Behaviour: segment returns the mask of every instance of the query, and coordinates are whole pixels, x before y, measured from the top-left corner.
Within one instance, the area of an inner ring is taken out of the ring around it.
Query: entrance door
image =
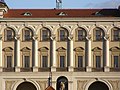
[[[18,86],[16,90],[38,90],[36,88],[32,83],[28,82],[24,82],[22,83]]]
[[[93,83],[89,86],[88,90],[109,90],[108,86],[104,83],[99,81],[97,81]]]

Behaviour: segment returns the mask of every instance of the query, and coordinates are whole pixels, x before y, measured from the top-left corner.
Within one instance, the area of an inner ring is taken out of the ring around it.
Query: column
[[[2,72],[2,66],[3,68],[2,62],[3,64],[2,59],[2,35],[0,35],[0,72]]]
[[[88,60],[87,72],[91,72],[92,70],[92,66],[91,53],[91,36],[90,35],[86,37],[87,41],[87,62]]]
[[[107,34],[104,38],[105,40],[105,58],[106,64],[104,65],[106,65],[104,69],[105,72],[109,72],[110,67],[109,54],[109,38]]]
[[[34,63],[33,72],[38,72],[38,42],[37,38],[39,37],[35,36],[33,37],[34,43]]]
[[[52,60],[52,64],[51,71],[56,71],[56,65],[57,67],[56,63],[57,65],[56,58],[56,39],[55,35],[52,35],[51,38],[52,43],[51,41],[52,45],[52,55],[51,53]]]
[[[69,60],[70,62],[69,71],[73,71],[74,62],[73,61],[73,35],[71,35],[68,37],[69,41]]]
[[[18,35],[17,34],[15,38],[16,42],[16,62],[17,60],[16,65],[16,72],[20,72],[20,62],[21,64],[20,60],[21,56],[20,58],[20,36]]]

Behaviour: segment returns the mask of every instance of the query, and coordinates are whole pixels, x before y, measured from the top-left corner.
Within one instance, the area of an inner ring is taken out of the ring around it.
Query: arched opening
[[[59,90],[68,90],[68,79],[66,77],[62,76],[57,79],[57,84],[56,89]]]
[[[24,82],[22,83],[18,86],[16,90],[37,90],[37,88],[35,87],[36,86],[29,82]]]
[[[97,81],[93,83],[89,86],[88,90],[97,90],[95,89],[100,90],[109,90],[108,86],[104,83],[99,81]]]

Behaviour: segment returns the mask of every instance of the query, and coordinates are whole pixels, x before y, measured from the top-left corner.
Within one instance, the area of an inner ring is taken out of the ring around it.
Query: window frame
[[[31,29],[27,28],[24,28],[23,31],[23,41],[31,41],[32,39],[33,34],[32,33]],[[26,38],[27,35],[26,35],[25,31],[29,31],[29,35],[27,36],[30,36]]]
[[[120,29],[118,28],[113,28],[111,34],[112,32],[111,37],[112,35],[111,39],[112,37],[112,41],[120,41]],[[115,31],[117,31],[117,34],[116,32],[117,35],[115,35]],[[114,36],[118,36],[117,39],[115,39],[116,37]]]
[[[12,29],[8,28],[6,29],[5,29],[4,33],[5,33],[4,37],[5,35],[5,41],[13,41],[14,39],[14,31]],[[11,31],[11,37],[8,36],[8,31]]]
[[[41,41],[49,41],[50,39],[50,31],[47,29],[42,29],[40,33],[41,39]],[[46,34],[47,38],[45,39],[43,39],[43,31],[47,31],[47,36]]]
[[[67,41],[68,34],[67,30],[63,29],[60,29],[58,32],[58,37],[59,41]],[[64,37],[63,37],[62,38],[61,40],[61,35],[62,36],[61,34],[61,31],[64,31],[64,35]]]
[[[86,30],[81,28],[77,28],[79,29],[76,29],[76,34],[75,35],[76,41],[85,41],[86,39],[87,33],[86,35]],[[83,33],[79,35],[79,32],[81,32]],[[81,36],[81,40],[80,38]],[[80,36],[80,37],[79,38],[79,36]]]
[[[103,39],[104,37],[104,31],[100,28],[95,28],[94,31],[93,35],[94,33],[93,38],[94,36],[94,41],[101,41],[105,39]],[[96,32],[99,31],[100,33],[100,34]]]

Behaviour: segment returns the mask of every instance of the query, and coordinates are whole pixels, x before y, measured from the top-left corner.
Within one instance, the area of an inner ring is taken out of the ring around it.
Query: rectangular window
[[[78,67],[83,67],[83,56],[78,56]]]
[[[60,66],[61,68],[65,67],[65,56],[60,56]]]
[[[96,56],[96,68],[100,68],[101,66],[101,56]]]
[[[114,66],[115,68],[119,67],[119,56],[114,56]]]
[[[29,30],[25,30],[24,35],[24,39],[27,40],[25,41],[30,40],[31,36],[30,35],[30,31]]]
[[[7,68],[13,67],[12,66],[12,56],[8,56],[5,58],[7,58],[6,62],[7,60]]]
[[[48,41],[49,37],[48,35],[48,33],[49,35],[48,30],[42,30],[42,40],[44,41]]]
[[[60,30],[60,41],[65,41],[66,39],[66,35],[65,30]]]
[[[113,40],[115,41],[119,41],[120,39],[120,34],[119,30],[114,30],[113,33]]]
[[[7,34],[6,40],[10,41],[11,39],[12,41],[13,37],[12,33],[13,35],[12,30],[6,30],[6,34]]]
[[[78,41],[80,41],[84,40],[84,34],[83,30],[78,30]]]
[[[48,67],[48,57],[46,56],[42,56],[42,67]]]
[[[96,40],[98,41],[102,40],[102,31],[100,30],[96,30]]]
[[[24,56],[24,67],[26,68],[30,67],[30,57],[28,56]]]

